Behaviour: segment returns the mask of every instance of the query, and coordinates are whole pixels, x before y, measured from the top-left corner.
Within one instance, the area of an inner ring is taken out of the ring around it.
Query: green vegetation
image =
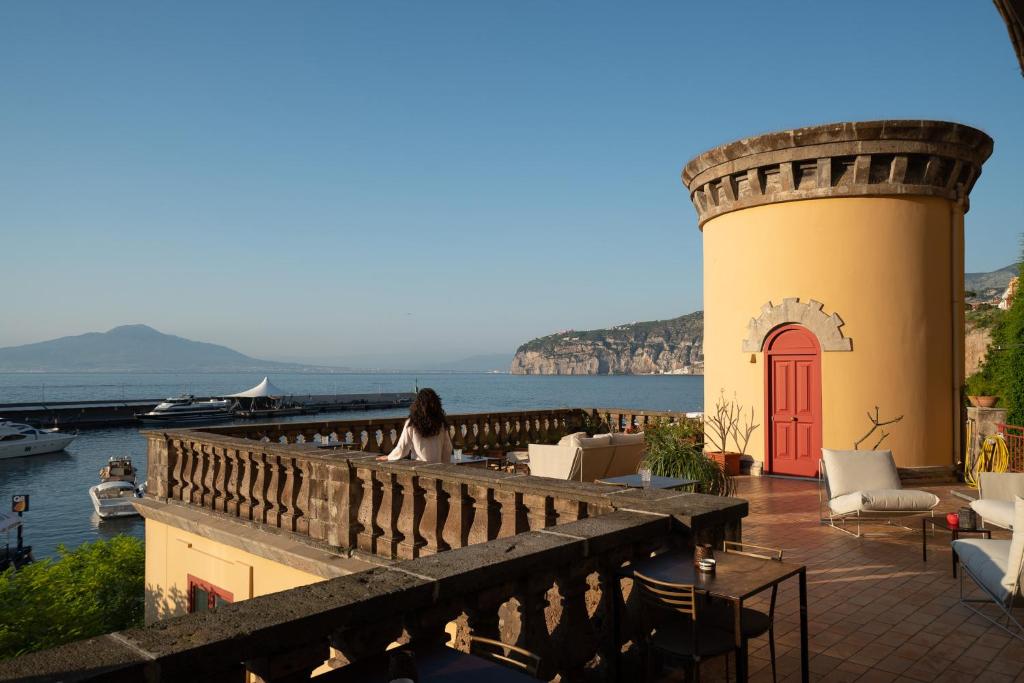
[[[121,535],[108,540],[86,543],[71,551],[60,545],[57,560],[44,559],[16,570],[10,569],[0,574],[0,658],[10,657],[113,631],[142,625],[144,608],[144,547],[141,540]]]
[[[965,316],[966,325],[970,329],[994,329],[1003,318],[1006,312],[994,306],[966,311]]]
[[[967,380],[967,390],[969,395],[992,395],[999,396],[1008,412],[1007,421],[1012,424],[1020,425],[1024,423],[1024,295],[1014,297],[1010,310],[1000,312],[992,329],[992,340],[985,361],[980,371]]]
[[[658,337],[666,339],[673,339],[681,337],[700,337],[703,329],[703,312],[699,311],[681,317],[665,320],[638,322],[605,329],[563,332],[531,340],[520,346],[518,351],[552,351],[559,344],[571,339],[581,342],[610,342],[641,343],[651,337]]]
[[[734,486],[732,481],[718,464],[703,454],[703,427],[699,419],[685,419],[675,423],[664,421],[647,425],[644,433],[648,451],[644,463],[651,468],[652,475],[694,479],[701,483],[701,492],[716,495],[730,495],[733,491]]]

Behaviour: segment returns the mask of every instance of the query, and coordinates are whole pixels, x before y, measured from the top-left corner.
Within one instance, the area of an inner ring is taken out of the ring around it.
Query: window
[[[13,441],[25,439],[25,435],[21,434],[13,434],[0,437],[0,441]]]
[[[229,592],[188,574],[188,612],[191,613],[207,611],[233,602],[233,595]]]

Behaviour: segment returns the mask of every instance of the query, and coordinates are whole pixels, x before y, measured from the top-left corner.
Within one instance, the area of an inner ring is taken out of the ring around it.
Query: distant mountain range
[[[325,368],[257,359],[248,356],[221,345],[195,341],[163,333],[145,325],[138,324],[116,327],[104,333],[95,332],[19,346],[0,348],[0,371],[17,372],[110,372],[165,371],[182,372],[285,371],[341,370],[345,368]]]
[[[1011,278],[1019,275],[1019,264],[1012,264],[998,270],[986,273],[965,273],[965,290],[969,292],[974,292],[979,295],[988,290],[1005,290]]]

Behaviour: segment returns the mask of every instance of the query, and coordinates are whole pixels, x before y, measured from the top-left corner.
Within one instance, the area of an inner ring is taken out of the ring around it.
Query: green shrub
[[[998,383],[993,376],[990,367],[987,372],[984,369],[968,378],[966,382],[967,394],[970,396],[988,396],[999,395],[1000,390]]]
[[[699,481],[702,493],[717,495],[730,495],[733,491],[733,483],[720,466],[703,453],[703,428],[699,420],[691,420],[687,419],[673,424],[663,421],[648,425],[645,430],[645,439],[647,446],[647,454],[643,464],[651,468],[652,475],[693,479]]]
[[[138,538],[120,535],[109,540],[86,543],[73,550],[60,546],[57,560],[45,559],[17,569],[0,573],[0,659],[114,631],[142,625],[144,610],[144,545]]]

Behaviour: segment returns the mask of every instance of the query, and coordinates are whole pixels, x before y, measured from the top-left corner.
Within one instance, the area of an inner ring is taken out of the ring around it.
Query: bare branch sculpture
[[[729,438],[733,433],[739,414],[739,409],[736,402],[727,400],[723,389],[717,400],[713,412],[705,413],[704,422],[706,426],[706,439],[717,452],[726,452]]]
[[[872,425],[871,429],[863,436],[858,440],[854,442],[854,450],[859,450],[859,445],[869,437],[877,430],[881,430],[881,436],[874,445],[871,450],[877,450],[880,445],[889,435],[882,427],[896,423],[902,420],[904,416],[902,415],[889,420],[882,420],[879,416],[879,407],[875,405],[874,417],[868,411],[867,416]]]
[[[737,419],[733,426],[732,435],[738,451],[742,455],[746,455],[750,440],[753,434],[760,425],[754,422],[755,416],[755,411],[753,406],[750,407],[750,419],[743,418]]]

